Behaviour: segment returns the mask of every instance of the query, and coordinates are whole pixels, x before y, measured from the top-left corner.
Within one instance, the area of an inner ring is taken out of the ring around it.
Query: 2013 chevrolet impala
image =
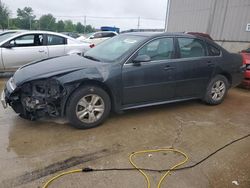
[[[130,33],[117,36],[106,41],[85,53],[84,57],[73,55],[52,58],[28,64],[18,69],[12,78],[9,79],[2,94],[2,102],[5,108],[8,104],[22,117],[33,120],[45,115],[54,116],[66,116],[69,121],[74,127],[82,129],[91,128],[100,125],[108,116],[111,110],[118,112],[129,109],[161,104],[192,99],[201,99],[210,104],[215,105],[221,103],[225,97],[229,88],[237,85],[242,82],[244,68],[241,55],[235,54],[231,54],[211,40],[204,38],[187,34],[175,33]]]

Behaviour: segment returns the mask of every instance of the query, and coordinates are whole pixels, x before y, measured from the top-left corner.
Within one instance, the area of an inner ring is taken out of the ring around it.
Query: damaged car
[[[1,100],[4,107],[11,106],[21,117],[32,120],[48,115],[54,117],[66,117],[74,127],[82,129],[91,128],[100,125],[108,116],[111,110],[117,113],[130,109],[194,99],[201,99],[207,103],[213,105],[220,104],[224,99],[229,88],[233,87],[241,83],[245,67],[243,66],[242,57],[238,54],[231,54],[221,47],[212,41],[202,37],[187,34],[175,33],[150,33],[143,32],[139,33],[130,33],[122,34],[105,41],[99,45],[85,53],[84,57],[75,55],[70,55],[42,60],[25,65],[18,69],[13,76],[7,81],[5,89],[2,93]]]

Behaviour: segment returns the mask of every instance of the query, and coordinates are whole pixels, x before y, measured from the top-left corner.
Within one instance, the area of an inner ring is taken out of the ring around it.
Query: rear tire
[[[221,75],[217,75],[211,80],[207,87],[206,93],[204,99],[204,101],[208,104],[212,105],[216,105],[222,103],[224,99],[227,94],[229,88],[229,84],[227,78]]]
[[[102,89],[98,87],[94,86],[85,86],[78,89],[71,95],[66,108],[66,116],[72,126],[79,129],[86,129],[93,128],[101,124],[108,116],[110,112],[111,106],[110,98],[108,94]]]

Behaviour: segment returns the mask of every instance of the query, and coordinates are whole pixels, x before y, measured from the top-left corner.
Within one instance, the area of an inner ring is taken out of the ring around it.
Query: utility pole
[[[140,27],[140,15],[138,18],[137,29],[141,28]]]
[[[86,16],[84,16],[84,35],[86,31]]]
[[[29,18],[30,29],[31,31],[31,15]]]
[[[165,32],[169,31],[168,30],[169,17],[170,13],[170,8],[171,0],[167,0],[167,4],[166,13],[165,26]]]
[[[7,20],[8,24],[7,22],[8,26],[7,27],[9,31],[9,16]]]

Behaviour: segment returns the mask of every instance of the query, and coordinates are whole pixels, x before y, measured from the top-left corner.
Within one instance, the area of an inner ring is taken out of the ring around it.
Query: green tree
[[[61,20],[59,20],[57,24],[57,31],[59,32],[63,32],[65,27],[65,25],[63,21]]]
[[[48,14],[46,15],[42,15],[39,20],[40,25],[40,29],[42,30],[46,30],[55,31],[56,29],[56,19],[52,14]]]
[[[65,22],[64,20],[65,27],[64,31],[69,32],[73,32],[74,30],[74,25],[72,21],[70,20],[66,20]]]
[[[16,25],[16,18],[9,18],[9,25],[8,29],[18,29],[18,27]]]
[[[87,25],[85,29],[85,33],[89,33],[94,32],[97,30],[90,25]]]
[[[1,2],[1,0],[0,1],[0,28],[2,29],[6,29],[8,27],[8,23],[10,12],[9,10],[4,3]]]
[[[75,28],[78,33],[83,33],[84,31],[84,26],[79,22],[77,23]]]
[[[32,24],[35,18],[34,14],[33,13],[33,9],[30,7],[25,7],[22,9],[18,8],[17,11],[17,20],[18,18],[17,23],[18,25],[16,26],[22,29],[32,29]]]
[[[40,30],[40,21],[38,20],[34,20],[32,24],[32,29],[36,30]]]

